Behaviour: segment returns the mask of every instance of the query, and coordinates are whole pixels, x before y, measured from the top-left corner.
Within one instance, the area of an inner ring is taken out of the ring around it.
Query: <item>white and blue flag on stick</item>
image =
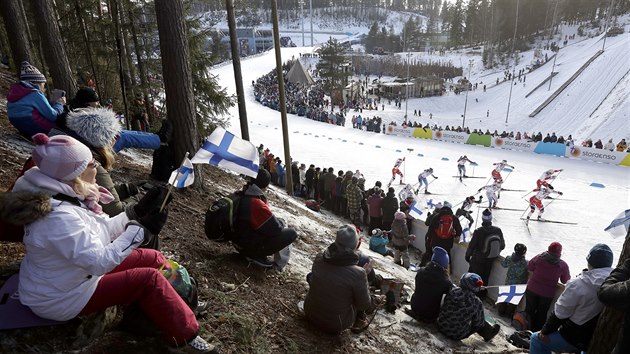
[[[617,237],[626,236],[630,227],[630,209],[628,209],[616,216],[609,226],[608,226],[603,230],[610,233],[613,237]]]
[[[222,128],[218,127],[212,133],[205,141],[192,159],[192,163],[198,164],[203,163],[209,164],[230,170],[234,172],[256,178],[259,168],[258,162],[259,158],[258,152],[254,145],[250,142],[236,137],[231,133]]]
[[[410,205],[409,215],[416,219],[420,219],[423,213],[424,212],[419,209],[417,200],[416,200]]]
[[[194,169],[191,160],[186,157],[183,163],[177,170],[173,171],[169,179],[169,184],[170,184],[179,189],[187,187],[193,184],[194,180]]]
[[[498,286],[498,295],[496,303],[510,303],[516,305],[518,305],[525,293],[527,285],[525,284],[516,285]]]

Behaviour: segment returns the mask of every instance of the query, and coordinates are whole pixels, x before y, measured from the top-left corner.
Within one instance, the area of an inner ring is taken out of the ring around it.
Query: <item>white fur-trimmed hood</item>
[[[66,121],[67,127],[73,131],[87,143],[96,148],[101,148],[111,144],[115,136],[119,134],[121,130],[121,126],[112,110],[105,108],[87,108],[83,109],[77,109],[68,113]]]

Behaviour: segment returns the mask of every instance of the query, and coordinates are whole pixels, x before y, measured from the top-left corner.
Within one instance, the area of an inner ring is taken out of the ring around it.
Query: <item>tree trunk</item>
[[[151,122],[153,117],[152,115],[153,113],[151,107],[147,104],[149,103],[148,94],[148,82],[146,66],[143,59],[141,46],[139,42],[135,24],[135,19],[132,12],[132,5],[130,1],[131,0],[127,0],[127,3],[126,3],[130,21],[129,21],[135,53],[139,71],[140,82],[141,86],[141,92],[145,98],[145,107],[150,117]],[[156,11],[157,9],[157,3],[156,5]]]
[[[123,58],[125,54],[124,49],[122,31],[120,24],[120,13],[118,9],[118,0],[110,0],[108,7],[110,9],[109,13],[114,24],[117,50],[117,55],[119,70],[119,74],[124,112],[126,118],[128,116],[127,97],[127,90],[131,88],[131,81],[128,74],[124,69]]]
[[[65,90],[68,95],[74,95],[77,90],[77,85],[72,72],[62,39],[51,0],[31,0],[31,4],[35,17],[39,19],[35,21],[39,35],[44,43],[46,43],[46,50],[44,50],[44,54],[52,79],[54,87]]]
[[[199,144],[195,114],[195,100],[193,88],[186,28],[185,26],[182,0],[155,0],[155,6],[159,37],[161,57],[167,109],[167,119],[173,123],[174,128],[173,141],[170,146],[173,150],[175,161],[179,164],[187,152],[194,154]],[[200,186],[200,179],[195,180],[195,186]]]
[[[588,350],[588,354],[607,354],[611,353],[616,343],[623,324],[623,312],[620,311],[609,306],[606,306],[600,316]],[[626,259],[630,257],[630,230],[628,230],[622,251],[618,262],[618,266],[622,265]]]
[[[23,17],[18,0],[2,0],[0,3],[0,10],[2,14],[9,43],[11,49],[14,66],[14,69],[19,75],[20,71],[20,63],[25,60],[31,62],[33,61],[33,56],[31,44],[28,38],[25,18]]]
[[[85,44],[87,57],[92,71],[92,76],[97,93],[99,89],[99,83],[97,79],[96,67],[95,67],[93,54],[92,53],[91,45],[88,38],[86,26],[83,17],[82,11],[79,0],[75,0],[75,8],[78,22],[81,28],[81,33],[83,37],[84,43]],[[86,81],[90,81],[88,77]]]

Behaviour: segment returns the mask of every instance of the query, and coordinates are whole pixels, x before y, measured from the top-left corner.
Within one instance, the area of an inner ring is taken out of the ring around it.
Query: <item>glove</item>
[[[480,189],[482,188],[478,189],[478,193],[481,192],[482,189]],[[482,198],[482,196],[479,197]]]
[[[135,204],[130,205],[126,210],[127,215],[130,220],[137,220],[148,214],[152,209],[161,206],[168,192],[167,188],[160,186],[156,186],[151,189]],[[172,199],[172,194],[167,201],[166,206],[169,204]]]
[[[153,235],[158,235],[165,224],[167,220],[168,216],[168,210],[166,209],[160,212],[158,206],[149,213],[136,221]],[[145,240],[146,242],[146,235]]]
[[[479,197],[479,201],[482,201],[483,200],[483,196],[481,194]]]
[[[561,197],[563,194],[563,192],[558,192],[558,193]]]
[[[438,177],[433,177],[436,179],[438,179]]]
[[[120,200],[124,200],[134,196],[138,194],[139,193],[139,189],[138,188],[135,184],[131,183],[124,183],[116,186],[115,188]]]

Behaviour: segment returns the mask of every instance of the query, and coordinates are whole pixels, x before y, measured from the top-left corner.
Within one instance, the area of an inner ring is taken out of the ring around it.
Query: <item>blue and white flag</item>
[[[616,216],[609,226],[603,230],[610,233],[613,237],[617,237],[626,236],[630,227],[630,209],[628,209]]]
[[[411,216],[415,219],[420,219],[422,214],[423,214],[423,211],[420,210],[418,206],[418,202],[416,201],[414,201],[411,205],[410,207],[409,214]]]
[[[193,184],[194,180],[194,171],[192,163],[188,158],[185,158],[184,162],[180,168],[172,172],[168,183],[179,189],[187,187]]]
[[[203,163],[209,164],[230,170],[234,172],[256,178],[259,168],[258,162],[259,158],[258,152],[255,146],[250,142],[236,137],[231,133],[222,128],[217,127],[208,138],[207,137],[203,144],[192,159],[192,163],[198,164]]]
[[[512,303],[510,304],[518,305],[525,293],[526,288],[527,284],[521,284],[517,285],[499,286],[498,289],[498,295],[496,303]]]

